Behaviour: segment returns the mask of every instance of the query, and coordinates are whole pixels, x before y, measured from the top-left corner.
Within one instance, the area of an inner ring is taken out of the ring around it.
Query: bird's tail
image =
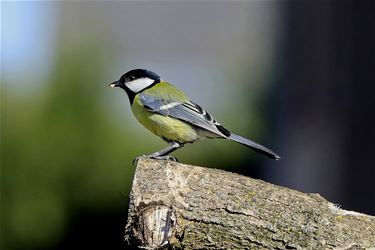
[[[228,137],[229,139],[237,142],[248,147],[249,147],[255,151],[264,155],[272,159],[278,160],[282,158],[271,150],[261,145],[250,140],[235,134],[231,133],[232,134]]]

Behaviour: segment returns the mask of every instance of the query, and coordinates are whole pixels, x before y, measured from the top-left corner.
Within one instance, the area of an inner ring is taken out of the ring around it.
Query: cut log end
[[[127,226],[127,231],[125,239],[128,243],[134,242],[147,249],[158,249],[168,245],[171,238],[174,232],[176,224],[176,217],[175,212],[172,207],[167,206],[160,203],[152,203],[146,204],[142,203],[137,207],[134,215],[134,219],[130,222],[133,224]]]

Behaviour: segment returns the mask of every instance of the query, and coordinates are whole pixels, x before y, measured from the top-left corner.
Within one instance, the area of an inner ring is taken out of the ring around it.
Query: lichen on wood
[[[125,231],[125,241],[129,244],[148,249],[161,249],[167,247],[177,249],[350,249],[375,248],[375,217],[340,209],[317,194],[308,194],[281,187],[259,180],[220,170],[187,165],[169,161],[141,159],[137,163],[137,167],[133,182],[127,223]]]

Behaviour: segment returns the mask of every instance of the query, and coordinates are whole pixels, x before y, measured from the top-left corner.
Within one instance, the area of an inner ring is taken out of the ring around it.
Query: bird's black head
[[[119,87],[125,90],[128,95],[131,102],[133,101],[135,95],[143,90],[151,87],[156,84],[160,82],[161,80],[160,76],[159,76],[153,72],[145,69],[136,69],[129,71],[121,76],[119,80],[114,82],[109,85],[112,87]]]
[[[129,71],[123,75],[121,75],[123,76],[119,79],[124,82],[128,82],[142,78],[148,78],[158,82],[160,82],[160,76],[153,72],[145,69],[135,69],[130,71]]]

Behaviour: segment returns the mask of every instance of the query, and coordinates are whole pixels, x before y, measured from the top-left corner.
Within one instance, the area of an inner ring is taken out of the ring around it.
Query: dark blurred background
[[[107,83],[117,80],[120,75],[133,68],[148,68],[181,88],[231,130],[269,146],[284,158],[277,162],[256,154],[240,145],[222,140],[206,140],[185,147],[175,154],[180,162],[224,169],[302,191],[317,193],[346,209],[375,215],[375,36],[374,1],[259,1],[215,2],[1,2],[1,9],[1,249],[49,249],[90,248],[120,249],[125,247],[123,240],[129,193],[134,172],[131,162],[136,156],[161,149],[166,144],[139,125],[131,113],[126,95],[121,91],[108,88]]]

